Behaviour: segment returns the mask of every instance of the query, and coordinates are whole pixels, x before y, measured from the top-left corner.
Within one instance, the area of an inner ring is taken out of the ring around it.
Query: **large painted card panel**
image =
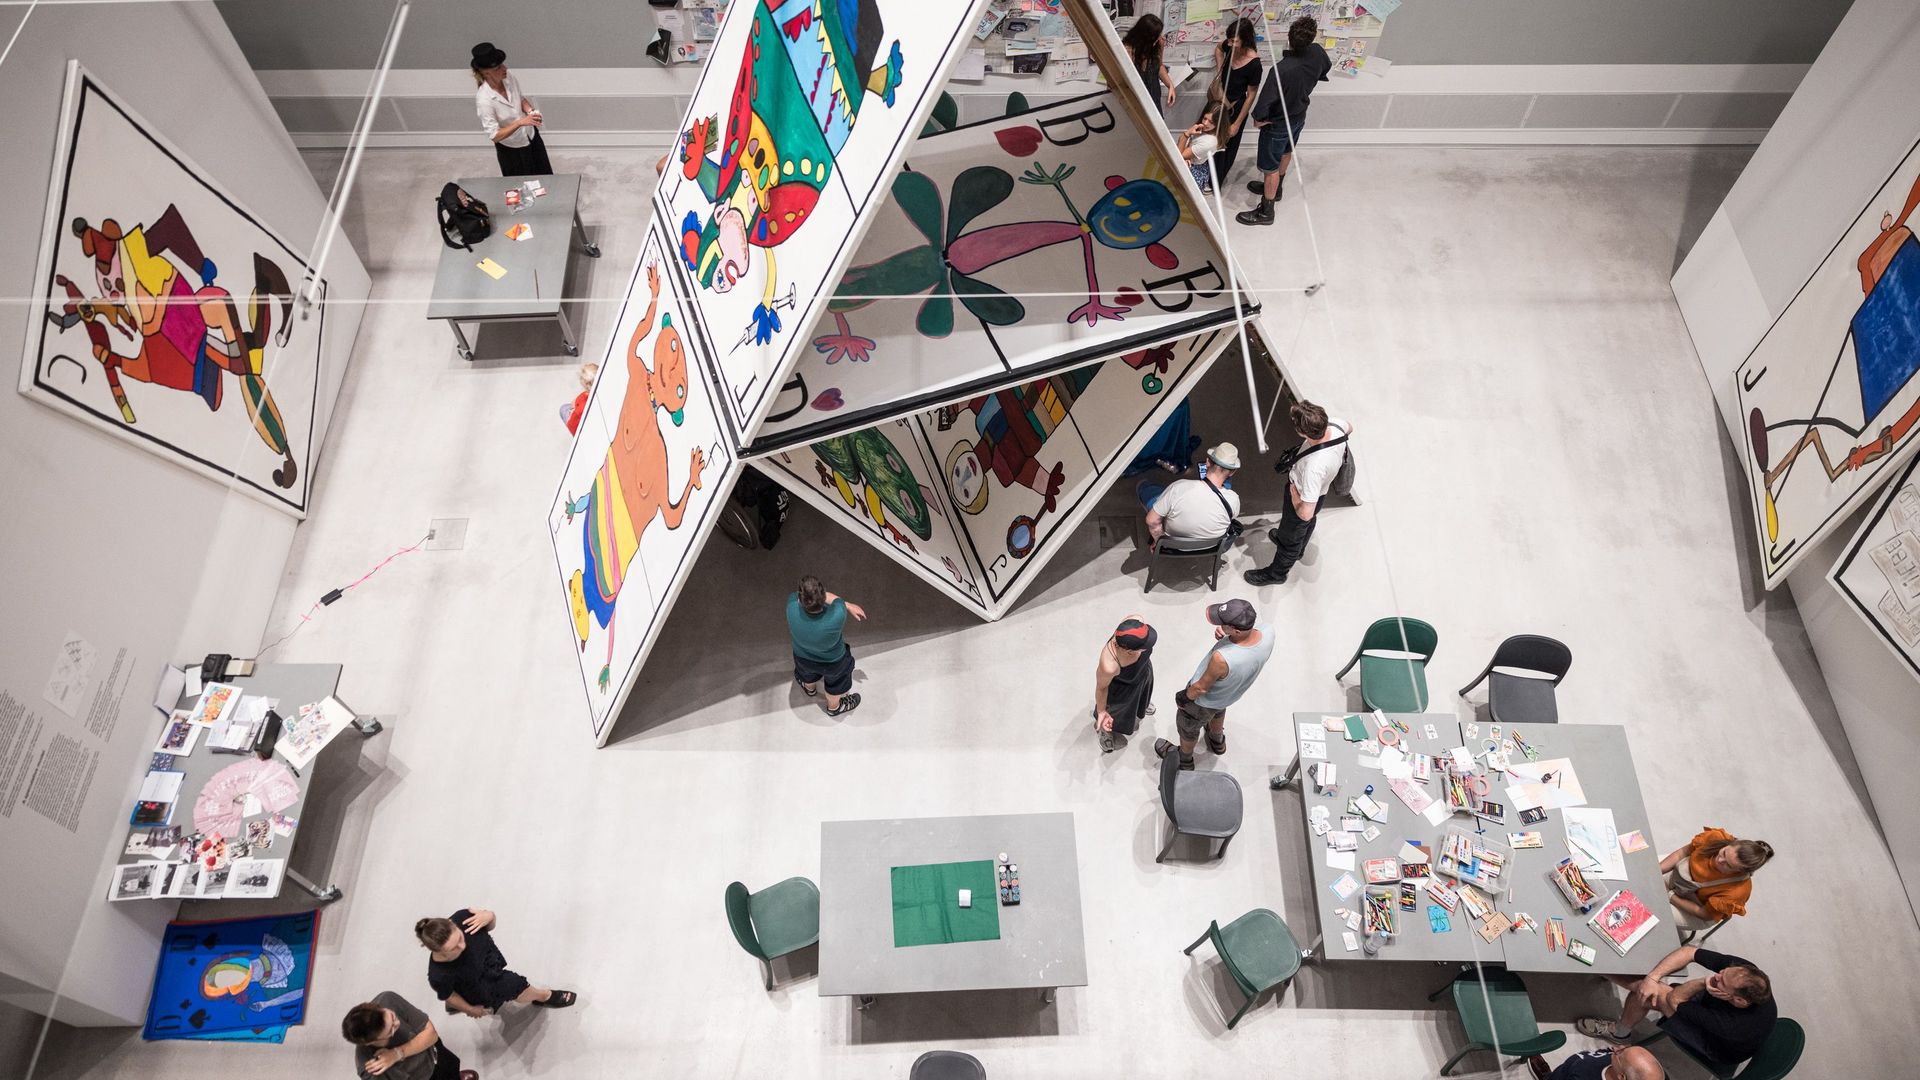
[[[1224,263],[1181,184],[1174,183],[1110,91],[920,138],[882,205],[793,372],[809,394],[798,413],[782,408],[761,430],[762,441],[830,420],[836,412],[859,414],[948,389],[960,394],[985,380],[1070,359],[1114,355],[1133,342],[1164,340],[1231,316],[1233,305]]]
[[[602,743],[727,497],[739,467],[693,338],[684,332],[689,306],[675,290],[667,261],[673,257],[669,241],[654,227],[649,232],[548,518],[574,645],[577,649],[597,742]]]
[[[1920,458],[1916,458],[1890,485],[1860,527],[1829,574],[1829,581],[1911,674],[1920,679]]]
[[[977,0],[736,0],[723,21],[656,197],[659,216],[669,225],[726,389],[726,406],[737,430],[750,434],[765,413],[801,340],[866,225],[861,215],[929,113],[946,69],[959,50]]]
[[[295,516],[304,516],[314,461],[314,425],[327,306],[296,312],[293,299],[309,272],[308,261],[94,78],[72,65],[37,274],[44,311],[31,322],[19,381],[22,393],[178,464],[234,485]]]
[[[916,421],[942,462],[942,474],[962,533],[983,569],[988,595],[1002,611],[1059,547],[1058,538],[1066,536],[1183,399],[1233,336],[1231,328],[1221,328],[1152,349],[1141,350],[922,414]]]
[[[811,503],[975,613],[989,616],[989,605],[980,585],[980,574],[956,528],[953,510],[941,485],[939,464],[911,421],[900,419],[753,460],[754,464],[802,498]]]
[[[1875,194],[1736,372],[1742,447],[1767,586],[1777,585],[1807,549],[1871,494],[1882,478],[1920,448],[1920,378],[1920,247],[1913,213],[1920,204],[1920,143],[1915,146]]]

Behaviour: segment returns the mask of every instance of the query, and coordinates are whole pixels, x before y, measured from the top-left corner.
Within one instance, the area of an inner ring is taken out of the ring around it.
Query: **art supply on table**
[[[1538,824],[1546,819],[1547,813],[1545,809],[1540,807],[1533,807],[1520,810],[1518,817],[1521,824]]]
[[[1550,874],[1551,878],[1568,902],[1582,913],[1589,911],[1597,897],[1597,893],[1576,864],[1570,858],[1561,860]]]
[[[1515,849],[1542,849],[1544,845],[1542,834],[1537,831],[1508,833],[1509,846]]]
[[[1629,854],[1648,849],[1649,845],[1642,832],[1637,830],[1618,834],[1618,843],[1622,854]]]
[[[1431,878],[1425,888],[1430,901],[1439,905],[1449,912],[1457,910],[1460,902],[1459,892],[1453,886],[1438,878]]]
[[[525,222],[518,222],[506,229],[504,234],[508,239],[518,242],[530,238],[533,232],[530,224]]]
[[[1594,948],[1583,941],[1573,940],[1566,943],[1566,950],[1568,955],[1584,965],[1591,966],[1595,963],[1597,954]]]
[[[1361,742],[1368,739],[1368,733],[1363,719],[1358,715],[1350,715],[1344,718],[1344,730],[1346,739],[1351,742]]]
[[[1435,905],[1430,905],[1426,908],[1430,932],[1435,933],[1444,933],[1451,931],[1451,924],[1448,912],[1445,908]]]
[[[1021,888],[1019,878],[1018,865],[1006,861],[1007,855],[1002,852],[999,857],[1000,861],[996,863],[996,882],[999,899],[1002,906],[1018,906],[1021,902]]]
[[[1409,911],[1416,910],[1418,901],[1418,888],[1411,882],[1402,882],[1399,891],[1399,903],[1402,910]]]
[[[1391,934],[1395,931],[1395,889],[1368,888],[1365,893],[1363,911],[1363,921],[1366,932],[1370,935],[1382,933]]]
[[[489,257],[482,260],[475,264],[480,270],[495,280],[503,278],[507,274],[508,270]]]
[[[1630,889],[1623,889],[1614,893],[1588,920],[1588,925],[1597,932],[1610,947],[1623,956],[1649,932],[1660,921],[1639,899]]]
[[[1351,873],[1342,873],[1329,887],[1341,901],[1345,902],[1350,899],[1359,888],[1359,884]]]
[[[1435,870],[1463,882],[1478,885],[1490,891],[1497,891],[1502,887],[1501,878],[1511,857],[1508,850],[1459,826],[1450,826],[1440,840],[1440,847],[1434,865]]]
[[[1424,724],[1423,731],[1425,737],[1429,740],[1437,740],[1439,736],[1437,726],[1431,723]]]
[[[1555,952],[1565,947],[1567,941],[1564,926],[1564,920],[1559,917],[1549,917],[1546,935],[1546,943],[1550,952]]]
[[[1366,881],[1370,884],[1380,884],[1400,881],[1400,864],[1396,858],[1367,859],[1362,866]]]
[[[1495,943],[1501,934],[1510,929],[1514,923],[1505,915],[1497,911],[1493,911],[1481,920],[1481,924],[1476,931],[1483,941],[1489,944]]]

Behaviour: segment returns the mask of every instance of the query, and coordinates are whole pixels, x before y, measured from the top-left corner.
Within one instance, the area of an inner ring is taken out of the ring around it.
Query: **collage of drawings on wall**
[[[30,397],[196,472],[228,482],[295,516],[304,516],[311,477],[320,363],[327,316],[324,281],[319,284],[321,302],[298,314],[293,302],[309,271],[306,260],[95,79],[73,64],[70,71],[60,155],[41,248],[39,282],[48,304],[29,332],[19,386]]]
[[[1920,456],[1916,458],[1887,488],[1830,572],[1828,580],[1915,677],[1920,679]]]

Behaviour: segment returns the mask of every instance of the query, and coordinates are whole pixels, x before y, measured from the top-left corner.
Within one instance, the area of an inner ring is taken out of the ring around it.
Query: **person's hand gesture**
[[[1114,719],[1110,713],[1106,710],[1102,709],[1099,714],[1099,730],[1106,732],[1112,732],[1114,725]]]
[[[491,924],[493,917],[493,912],[488,909],[471,909],[469,917],[463,921],[462,926],[463,931],[469,934],[481,932]]]
[[[364,1072],[370,1076],[380,1075],[390,1069],[403,1058],[398,1048],[385,1048],[376,1052],[364,1067]]]
[[[867,617],[866,613],[860,605],[850,602],[845,602],[846,611],[857,621],[865,621]]]

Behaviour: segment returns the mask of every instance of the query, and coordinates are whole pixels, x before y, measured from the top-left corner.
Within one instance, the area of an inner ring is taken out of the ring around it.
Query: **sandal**
[[[1208,733],[1205,738],[1209,751],[1216,755],[1224,755],[1226,751],[1226,737],[1224,733]]]
[[[552,990],[548,999],[534,1002],[535,1006],[544,1008],[557,1009],[571,1007],[577,1000],[577,996],[574,992],[562,990]]]
[[[827,710],[827,716],[840,716],[850,712],[857,708],[861,702],[861,696],[857,693],[844,694],[838,707]]]
[[[817,696],[818,690],[809,686],[796,677],[795,682],[808,697],[812,697]]]
[[[1177,745],[1163,738],[1156,739],[1153,749],[1157,757],[1164,759],[1170,751],[1177,749]],[[1179,768],[1184,771],[1191,771],[1196,767],[1193,756],[1182,752],[1179,756],[1180,763]]]

